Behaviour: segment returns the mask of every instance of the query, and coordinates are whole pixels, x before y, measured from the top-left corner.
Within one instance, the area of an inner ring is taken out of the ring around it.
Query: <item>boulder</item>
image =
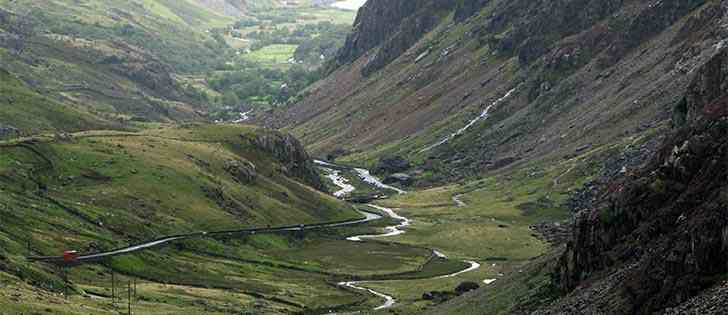
[[[408,186],[412,185],[413,181],[412,177],[410,175],[402,173],[396,173],[386,177],[383,181],[384,184],[399,184],[404,186]]]
[[[461,295],[470,291],[476,290],[480,288],[480,287],[477,283],[470,281],[465,281],[467,282],[463,282],[456,287],[455,292],[459,295]]]
[[[411,164],[405,159],[400,156],[386,156],[381,158],[379,162],[372,170],[372,174],[388,174],[402,172],[407,170],[411,168]]]
[[[422,298],[423,300],[427,300],[429,301],[434,300],[434,296],[433,292],[424,292]]]
[[[431,291],[429,292],[425,292],[422,297],[423,300],[432,301],[439,304],[444,302],[456,296],[453,292],[441,291]]]
[[[262,130],[250,139],[247,135],[240,135],[244,139],[249,139],[252,145],[261,151],[269,153],[284,166],[285,173],[290,176],[299,179],[304,183],[321,191],[325,191],[325,186],[322,181],[311,158],[301,143],[291,135],[269,130]]]

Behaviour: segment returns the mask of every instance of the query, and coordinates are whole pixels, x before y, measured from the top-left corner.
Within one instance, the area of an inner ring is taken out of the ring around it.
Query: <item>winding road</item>
[[[166,237],[114,250],[81,255],[69,264],[81,264],[93,262],[112,257],[136,252],[168,244],[175,241],[196,238],[222,236],[243,235],[266,234],[301,231],[317,230],[331,228],[335,228],[362,224],[383,218],[378,214],[362,211],[358,211],[365,217],[360,219],[305,225],[297,225],[267,228],[259,228],[219,231],[213,232],[201,232],[171,236]],[[30,256],[28,260],[62,264],[69,263],[65,261],[63,256]]]

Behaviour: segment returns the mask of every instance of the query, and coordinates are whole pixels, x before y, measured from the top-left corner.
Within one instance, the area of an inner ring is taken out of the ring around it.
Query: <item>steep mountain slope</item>
[[[240,0],[195,0],[191,2],[196,4],[213,12],[224,15],[229,16],[236,17],[243,16],[247,9],[246,5],[248,1]]]
[[[119,283],[135,284],[123,299],[133,299],[134,314],[320,314],[340,309],[373,309],[378,299],[363,293],[334,286],[336,282],[398,275],[404,277],[430,277],[462,269],[460,262],[433,258],[432,249],[419,246],[373,242],[354,243],[345,239],[352,234],[377,234],[377,230],[393,224],[392,220],[369,213],[365,223],[358,209],[324,193],[326,188],[301,142],[287,134],[240,125],[206,124],[208,103],[190,82],[201,79],[231,57],[219,29],[252,8],[260,11],[276,1],[139,0],[135,1],[17,1],[0,1],[0,192],[0,313],[119,314]],[[135,251],[77,264],[54,265],[58,260],[36,258],[61,255],[66,250],[77,250],[83,254],[110,251],[149,241],[182,233],[191,236]],[[321,229],[276,229],[274,234],[255,231],[236,233],[239,229],[345,221],[357,225],[329,225]],[[311,9],[305,17],[320,13]]]
[[[269,124],[288,127],[317,154],[339,151],[366,152],[352,155],[347,159],[370,161],[377,156],[399,153],[421,162],[429,158],[441,165],[441,171],[459,177],[505,166],[513,162],[547,156],[565,156],[588,147],[612,142],[667,122],[680,102],[680,94],[689,84],[692,70],[708,60],[722,40],[724,31],[719,23],[711,23],[723,14],[723,4],[719,1],[483,1],[444,1],[418,2],[418,7],[402,7],[396,2],[371,0],[361,11],[354,32],[330,76],[310,89],[301,102],[275,115]],[[390,12],[380,18],[377,12]]]

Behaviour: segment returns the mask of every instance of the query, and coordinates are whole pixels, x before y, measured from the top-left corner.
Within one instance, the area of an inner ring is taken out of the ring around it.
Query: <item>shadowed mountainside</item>
[[[425,165],[438,165],[435,171],[459,178],[541,157],[568,156],[590,147],[614,142],[666,124],[680,104],[681,94],[691,81],[691,73],[710,59],[720,45],[724,31],[719,22],[726,10],[720,1],[548,1],[495,1],[426,1],[401,13],[397,8],[387,11],[389,2],[371,1],[361,10],[356,27],[339,57],[340,65],[326,78],[305,92],[301,101],[286,109],[271,114],[265,123],[292,131],[316,154],[344,152],[350,155],[344,159],[372,162],[377,157],[399,154]],[[428,149],[463,127],[487,109],[488,115],[457,136]],[[375,12],[388,12],[383,17]],[[401,25],[392,21],[399,17]]]

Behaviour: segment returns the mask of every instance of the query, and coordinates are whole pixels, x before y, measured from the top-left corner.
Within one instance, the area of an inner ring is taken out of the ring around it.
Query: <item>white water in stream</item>
[[[253,110],[250,110],[246,112],[240,112],[239,115],[240,118],[236,120],[233,121],[233,123],[241,123],[246,121],[250,119],[249,114],[253,112]]]
[[[374,235],[360,235],[349,237],[346,240],[353,241],[362,241],[366,239],[389,237],[403,234],[407,231],[403,230],[411,224],[411,220],[403,216],[399,215],[392,209],[372,204],[368,204],[368,206],[378,210],[395,219],[400,221],[399,225],[385,227],[385,233]],[[354,191],[355,189],[347,180],[342,177],[339,172],[329,168],[337,165],[317,160],[314,162],[327,172],[327,176],[340,190],[334,193],[344,195]],[[350,281],[337,283],[339,286],[346,287],[357,290],[369,292],[371,294],[384,299],[384,303],[372,310],[380,310],[390,308],[396,304],[396,299],[389,295],[361,286],[370,281]],[[376,187],[394,190],[400,194],[406,193],[405,191],[382,183],[378,178],[372,175],[365,169],[356,168],[354,169],[365,182]],[[454,277],[477,269],[481,266],[479,263],[472,261],[464,261],[471,265],[467,268],[451,274],[436,277],[433,279],[441,279]],[[440,258],[447,258],[447,256],[437,250],[433,250],[433,255]]]
[[[419,153],[422,153],[444,144],[456,137],[457,137],[463,134],[474,125],[481,120],[485,120],[489,118],[491,109],[503,102],[511,96],[516,90],[515,88],[509,91],[502,97],[492,103],[483,110],[481,114],[470,121],[466,125],[450,135],[444,138],[440,141],[421,150]]]
[[[372,175],[368,170],[361,168],[352,168],[363,181],[368,184],[378,188],[390,190],[397,192],[399,194],[405,194],[406,191],[390,185],[385,184],[378,178]],[[334,164],[330,163],[320,160],[314,160],[314,163],[322,167],[326,170],[334,170],[331,168],[341,167]],[[334,184],[338,186],[342,189],[348,189],[334,182]],[[352,192],[352,190],[348,192]]]
[[[338,186],[340,189],[332,194],[336,197],[341,198],[349,194],[355,190],[354,186],[350,184],[348,180],[342,176],[340,171],[324,167],[320,167],[327,173],[326,177],[330,179],[334,185]]]
[[[407,192],[400,189],[383,183],[380,179],[370,174],[368,170],[360,168],[353,168],[358,174],[361,179],[365,182],[378,188],[393,190],[399,194],[404,194]]]

